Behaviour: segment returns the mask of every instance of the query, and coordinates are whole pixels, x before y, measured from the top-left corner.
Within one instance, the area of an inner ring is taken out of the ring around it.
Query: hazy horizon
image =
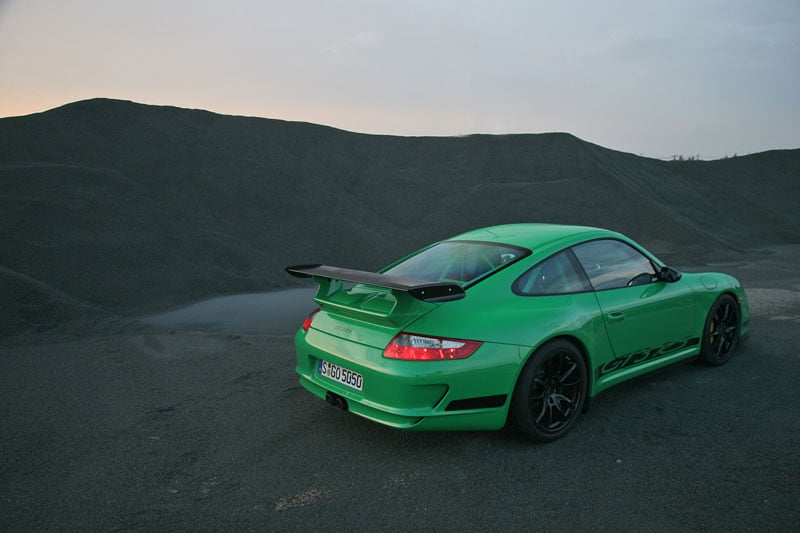
[[[0,117],[25,115],[96,97],[207,110],[218,113],[317,123],[359,133],[417,136],[566,132],[609,148],[664,159],[680,154],[710,159],[800,146],[800,4],[792,1],[722,2],[657,1],[645,4],[629,0],[579,6],[523,2],[350,2],[340,6],[318,1],[295,4],[243,1],[226,4],[184,1],[121,3],[0,0]]]

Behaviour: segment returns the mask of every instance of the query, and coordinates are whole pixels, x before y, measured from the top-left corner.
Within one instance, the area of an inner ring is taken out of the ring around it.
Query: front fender
[[[705,272],[703,273],[685,273],[683,279],[692,289],[696,296],[699,307],[702,311],[698,316],[697,330],[701,332],[710,308],[719,296],[726,293],[732,294],[736,299],[739,306],[741,322],[740,337],[744,337],[749,333],[750,310],[747,294],[739,280],[731,275],[715,272]]]

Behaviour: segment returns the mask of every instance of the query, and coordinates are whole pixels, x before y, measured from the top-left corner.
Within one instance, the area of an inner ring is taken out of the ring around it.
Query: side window
[[[572,249],[582,266],[595,290],[609,289],[650,283],[656,271],[650,260],[634,248],[625,243],[615,240],[598,240],[577,245]]]
[[[513,289],[515,293],[523,295],[550,295],[572,293],[592,290],[585,278],[578,272],[570,259],[569,252],[565,251],[554,255],[533,267],[514,282]]]

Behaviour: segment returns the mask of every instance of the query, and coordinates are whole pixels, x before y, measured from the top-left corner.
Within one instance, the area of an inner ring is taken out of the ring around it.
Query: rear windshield
[[[435,282],[448,282],[466,286],[486,277],[503,267],[529,254],[528,250],[513,246],[483,242],[463,241],[446,241],[437,244],[397,264],[382,273],[391,275]]]

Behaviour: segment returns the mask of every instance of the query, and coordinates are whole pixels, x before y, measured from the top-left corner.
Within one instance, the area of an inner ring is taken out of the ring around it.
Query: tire
[[[550,442],[560,438],[568,432],[581,412],[585,401],[588,381],[586,365],[580,351],[570,342],[563,340],[555,340],[542,346],[529,358],[517,382],[512,399],[512,410],[511,415],[517,428],[530,439],[541,442]]]
[[[710,310],[704,326],[701,348],[701,358],[707,365],[716,366],[724,364],[731,358],[738,344],[740,328],[740,313],[737,303],[731,295],[723,294],[715,301]]]

